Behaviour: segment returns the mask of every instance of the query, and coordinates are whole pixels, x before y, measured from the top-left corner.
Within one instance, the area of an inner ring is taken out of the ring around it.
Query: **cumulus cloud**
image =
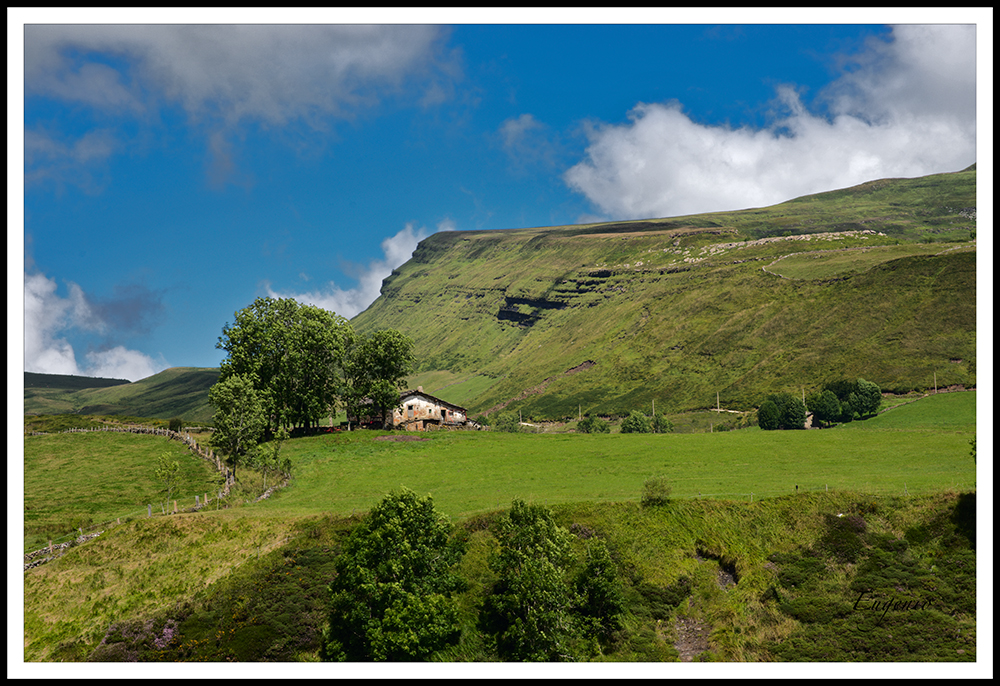
[[[146,307],[137,307],[140,300],[144,303],[151,302],[133,287],[120,290],[112,300],[96,301],[89,299],[78,285],[70,283],[68,298],[57,294],[57,283],[43,274],[24,272],[24,371],[128,379],[132,381],[148,377],[168,367],[162,359],[156,360],[141,352],[108,343],[121,328],[133,331],[144,327],[147,316]],[[69,337],[79,332],[99,335],[105,342],[101,349],[88,351],[84,356],[87,363],[80,365]]]
[[[361,272],[357,279],[357,285],[352,288],[345,289],[332,282],[328,283],[325,288],[305,293],[279,292],[272,289],[269,284],[266,288],[268,297],[293,298],[302,303],[317,306],[349,319],[362,312],[378,298],[383,280],[389,276],[393,270],[408,261],[419,243],[431,233],[424,227],[416,228],[413,223],[407,223],[403,229],[393,236],[383,240],[381,244],[383,258],[371,261]],[[447,219],[438,224],[437,231],[454,231],[455,227],[453,220]]]
[[[292,120],[347,115],[352,109],[376,102],[380,95],[400,87],[404,77],[426,70],[435,60],[435,45],[443,33],[441,27],[416,25],[33,25],[24,26],[25,95],[39,95],[82,104],[104,111],[136,115],[149,114],[161,100],[179,104],[193,117],[217,117],[231,124],[247,118],[278,126]]]
[[[904,177],[959,170],[976,161],[976,26],[895,26],[889,40],[872,39],[863,52],[845,61],[843,75],[822,92],[810,110],[792,85],[776,89],[774,120],[764,128],[716,126],[694,123],[678,102],[636,105],[626,125],[588,125],[586,158],[565,172],[564,181],[586,197],[609,218],[661,217],[768,205],[802,195],[849,186],[880,177]]]

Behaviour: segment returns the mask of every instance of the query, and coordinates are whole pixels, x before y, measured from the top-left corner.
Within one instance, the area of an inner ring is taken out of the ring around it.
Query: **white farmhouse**
[[[392,422],[393,428],[417,431],[423,431],[430,427],[463,427],[469,424],[465,408],[447,402],[424,392],[421,386],[417,389],[405,391],[401,394],[398,405],[393,412]]]

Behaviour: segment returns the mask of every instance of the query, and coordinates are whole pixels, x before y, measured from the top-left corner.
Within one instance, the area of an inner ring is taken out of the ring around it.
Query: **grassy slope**
[[[808,390],[835,378],[860,376],[896,391],[932,387],[935,371],[940,384],[975,384],[975,249],[971,243],[907,243],[919,240],[965,240],[976,227],[967,208],[975,206],[975,169],[961,173],[874,182],[836,192],[805,197],[769,208],[640,222],[541,229],[438,233],[422,242],[411,260],[384,282],[382,296],[353,322],[361,332],[389,326],[413,336],[419,356],[418,382],[446,397],[451,393],[476,413],[506,405],[536,419],[555,419],[583,413],[619,414],[657,402],[657,407],[672,412],[714,406],[717,392],[724,407],[748,410],[767,392]],[[886,235],[848,238],[822,233],[866,229]],[[597,363],[585,371],[566,373],[587,360]],[[815,263],[789,254],[815,251]]]
[[[24,541],[25,551],[43,547],[50,540],[60,544],[77,527],[88,528],[117,518],[144,515],[150,503],[159,511],[165,496],[154,474],[159,456],[166,453],[182,467],[173,497],[183,507],[194,506],[194,497],[218,491],[218,474],[204,460],[193,458],[185,447],[177,442],[142,435],[94,432],[25,436],[24,455]]]
[[[179,367],[169,369],[137,382],[103,388],[86,388],[78,390],[53,388],[24,388],[24,412],[34,414],[55,414],[64,413],[124,415],[167,419],[177,417],[191,421],[207,422],[211,420],[212,409],[208,402],[208,391],[218,378],[218,368],[189,368]]]
[[[966,444],[974,431],[975,393],[951,393],[915,402],[863,423],[830,430],[776,433],[752,430],[722,434],[639,436],[436,434],[432,443],[376,441],[373,433],[294,439],[286,447],[296,466],[294,485],[266,502],[234,509],[133,520],[25,575],[25,660],[84,659],[96,646],[111,622],[171,617],[180,622],[185,649],[163,656],[167,659],[255,659],[265,652],[279,659],[310,658],[322,619],[325,581],[347,514],[364,512],[386,492],[403,485],[432,494],[439,509],[469,527],[472,546],[463,567],[474,586],[464,601],[471,608],[489,575],[484,566],[488,535],[479,523],[483,512],[506,507],[514,496],[552,505],[565,527],[575,523],[603,533],[615,547],[621,568],[634,592],[642,581],[666,587],[685,574],[694,578],[697,602],[685,610],[712,628],[740,626],[740,634],[718,633],[711,647],[725,659],[775,659],[766,651],[804,626],[772,607],[762,608],[758,601],[778,572],[767,556],[811,546],[824,534],[826,517],[857,508],[859,502],[877,503],[881,509],[866,516],[872,531],[900,535],[959,506],[955,489],[975,489],[975,472]],[[644,616],[644,604],[637,599],[632,624],[636,636],[649,636],[649,644],[629,643],[619,659],[675,659],[670,629]],[[801,493],[751,502],[742,493],[725,500],[691,498],[697,488],[759,483],[790,494],[801,476]],[[673,481],[677,503],[667,510],[650,510],[637,505],[643,481],[653,473],[667,473]],[[735,564],[741,577],[739,593],[720,593],[713,580],[723,558]],[[838,474],[847,481],[831,484],[854,490],[825,491],[820,480]],[[148,443],[135,445],[150,456],[161,447],[161,439],[142,437]],[[455,659],[482,659],[477,647],[467,644]],[[719,561],[697,561],[698,551]],[[312,637],[303,644],[290,640],[294,636]],[[937,535],[924,542],[933,552]]]

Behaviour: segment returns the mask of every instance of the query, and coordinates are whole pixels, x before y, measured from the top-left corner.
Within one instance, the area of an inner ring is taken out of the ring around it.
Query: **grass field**
[[[268,504],[268,509],[298,511],[318,509],[342,515],[367,509],[390,489],[402,486],[433,495],[439,508],[458,519],[506,504],[514,497],[551,504],[581,501],[638,501],[646,478],[665,475],[673,485],[673,496],[683,498],[706,497],[743,500],[809,491],[844,489],[879,494],[925,493],[945,489],[975,488],[975,466],[968,456],[969,424],[947,424],[932,415],[925,421],[912,420],[904,429],[894,417],[880,430],[881,417],[846,428],[792,432],[765,432],[755,429],[709,434],[619,435],[456,433],[431,435],[429,441],[393,442],[339,435],[301,439],[288,449],[297,467],[295,485]],[[965,393],[938,397],[961,402]],[[927,426],[938,421],[936,432]],[[918,401],[911,411],[920,413]]]
[[[169,516],[138,517],[24,575],[24,656],[27,661],[86,660],[113,622],[132,622],[135,628],[175,620],[182,640],[167,653],[148,653],[146,659],[255,660],[265,653],[279,660],[312,660],[324,616],[324,590],[339,541],[354,520],[391,490],[404,486],[434,498],[435,507],[465,528],[471,545],[460,570],[472,585],[462,601],[472,623],[477,600],[492,578],[485,562],[491,543],[485,525],[515,497],[551,507],[564,526],[602,532],[628,576],[636,614],[630,615],[630,638],[613,659],[646,661],[677,660],[672,614],[649,616],[642,595],[690,579],[692,596],[683,614],[710,627],[712,659],[757,661],[763,659],[799,659],[818,643],[843,651],[838,624],[817,639],[795,644],[813,625],[793,620],[788,610],[760,599],[775,582],[774,553],[793,566],[799,553],[827,539],[837,512],[864,512],[871,547],[906,536],[917,561],[929,567],[959,544],[938,542],[954,510],[976,487],[976,469],[967,443],[975,434],[975,392],[941,394],[900,406],[874,419],[828,430],[769,432],[751,429],[718,433],[649,435],[505,434],[482,432],[443,432],[418,436],[430,440],[390,441],[401,434],[361,431],[293,439],[285,447],[294,464],[292,484],[262,503]],[[65,507],[51,518],[114,516],[117,507],[130,511],[150,494],[118,498],[127,481],[143,477],[128,464],[144,465],[172,443],[159,437],[129,435],[65,434],[26,438],[25,512],[39,527],[44,493],[59,481]],[[639,502],[645,479],[665,475],[674,489],[669,508],[643,508]],[[958,631],[965,659],[975,659],[975,619],[974,615],[946,626],[937,615],[931,633]],[[851,566],[831,560],[825,592],[850,606]],[[487,659],[474,641],[443,657],[459,661]],[[725,592],[715,583],[724,566],[740,577],[737,591]],[[926,650],[919,659],[948,659],[956,644]],[[878,651],[841,659],[901,659]],[[969,581],[964,575],[952,582],[968,596]],[[91,498],[70,497],[74,490],[95,494]],[[660,626],[657,616],[669,616],[672,624]],[[75,464],[56,463],[59,453]],[[114,446],[105,439],[128,439]]]
[[[153,503],[158,513],[166,497],[154,475],[159,456],[166,453],[182,467],[174,496],[183,508],[194,505],[194,496],[218,491],[218,475],[208,463],[194,456],[180,443],[163,438],[124,433],[89,432],[25,436],[24,455],[24,543],[26,551],[40,548],[50,541],[61,543],[79,527],[86,529],[113,519],[146,515],[148,505]]]

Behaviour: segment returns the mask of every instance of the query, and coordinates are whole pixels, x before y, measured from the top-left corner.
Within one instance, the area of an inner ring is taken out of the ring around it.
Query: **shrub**
[[[633,410],[626,419],[622,421],[620,433],[653,433],[653,425],[649,418],[639,411]]]
[[[599,417],[592,417],[588,416],[580,421],[577,426],[577,431],[581,433],[610,433],[610,427],[608,423]]]
[[[672,433],[674,430],[674,424],[663,414],[653,416],[652,425],[654,433]]]
[[[647,506],[657,506],[666,505],[669,501],[672,489],[666,477],[662,476],[655,476],[648,479],[644,482],[641,500],[642,505]]]
[[[502,432],[517,433],[521,431],[521,427],[518,415],[512,412],[502,413],[497,414],[491,424],[491,429]]]
[[[173,418],[169,420],[168,427],[170,431],[179,432],[183,429],[183,420],[180,418]]]

